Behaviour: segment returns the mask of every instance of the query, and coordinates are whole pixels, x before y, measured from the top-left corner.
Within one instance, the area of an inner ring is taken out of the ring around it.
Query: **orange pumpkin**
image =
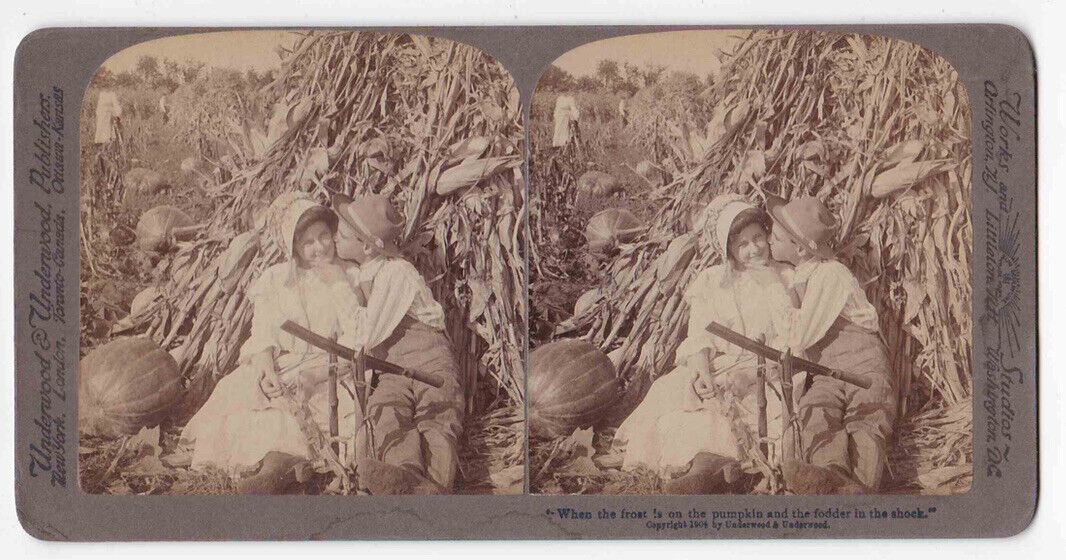
[[[531,353],[528,380],[528,408],[530,432],[534,437],[551,438],[566,436],[576,429],[597,425],[621,396],[622,386],[616,375],[614,366],[605,354],[596,347],[582,340],[560,340],[539,347]]]
[[[613,248],[616,244],[631,242],[644,228],[640,221],[628,210],[619,208],[611,208],[602,211],[592,216],[587,224],[585,235],[591,250],[596,251],[601,251]]]
[[[156,426],[167,418],[175,404],[181,402],[184,392],[177,364],[170,355],[149,339],[137,337],[116,339],[93,350],[80,361],[78,389],[79,429],[84,434],[112,437],[135,434],[142,428]]]

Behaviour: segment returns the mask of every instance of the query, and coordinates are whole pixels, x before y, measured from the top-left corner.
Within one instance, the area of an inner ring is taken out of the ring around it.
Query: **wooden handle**
[[[742,335],[716,322],[711,322],[706,329],[708,331],[735,345],[771,360],[778,361],[781,356],[781,351],[760,343]],[[865,377],[837,370],[800,358],[792,357],[791,361],[795,372],[806,371],[815,375],[828,376],[868,390],[872,385],[872,381]]]
[[[333,354],[350,361],[355,360],[357,353],[353,350],[309,330],[287,319],[281,326],[282,330],[328,353]],[[444,381],[439,375],[409,370],[387,361],[365,355],[363,357],[367,366],[382,373],[405,376],[437,388],[443,387]]]

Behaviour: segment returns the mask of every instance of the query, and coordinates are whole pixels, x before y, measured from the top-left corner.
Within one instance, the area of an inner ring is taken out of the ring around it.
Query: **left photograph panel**
[[[526,315],[524,132],[517,87],[504,67],[485,52],[457,42],[423,35],[318,30],[225,32],[168,37],[136,45],[113,55],[98,69],[84,95],[80,124],[81,358],[78,377],[79,483],[83,491],[96,494],[513,494],[525,491],[524,370]]]

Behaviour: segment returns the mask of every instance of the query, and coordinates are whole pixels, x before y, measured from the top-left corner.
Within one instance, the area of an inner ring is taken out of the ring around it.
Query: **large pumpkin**
[[[147,168],[138,167],[130,170],[123,177],[123,184],[125,188],[125,196],[131,197],[162,193],[169,186],[168,181],[161,173]]]
[[[164,251],[169,248],[174,235],[181,229],[193,225],[193,220],[183,211],[173,206],[161,205],[150,209],[141,216],[136,227],[137,242],[141,249],[148,251]]]
[[[616,403],[622,392],[621,382],[616,375],[614,366],[605,354],[596,347],[582,340],[561,340],[541,346],[531,353],[528,378],[528,410],[531,435],[540,438],[551,438],[569,435],[576,429],[597,425],[606,413]]]
[[[643,224],[628,210],[619,208],[611,208],[602,211],[592,216],[587,224],[585,234],[590,249],[594,251],[601,251],[609,249],[620,243],[626,243],[633,240],[644,228]]]
[[[591,170],[581,175],[577,181],[577,189],[581,192],[598,196],[606,196],[622,190],[619,181],[609,174],[601,171]]]
[[[80,361],[78,387],[79,429],[82,433],[110,437],[135,434],[142,428],[156,426],[167,417],[175,404],[181,401],[184,391],[177,363],[170,355],[149,339],[137,337],[116,339],[93,350]]]
[[[670,177],[668,173],[647,160],[643,160],[635,166],[634,171],[646,180],[652,187],[661,187],[670,181]]]

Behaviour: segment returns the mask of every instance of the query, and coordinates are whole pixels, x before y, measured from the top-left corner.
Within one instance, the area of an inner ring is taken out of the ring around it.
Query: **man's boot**
[[[309,464],[304,458],[277,451],[271,451],[240,479],[235,482],[235,488],[238,493],[245,494],[282,494],[299,483],[306,481]]]
[[[443,489],[432,481],[408,469],[386,463],[372,458],[366,457],[361,460],[358,467],[359,486],[374,495],[415,495],[438,494],[444,493]]]
[[[754,484],[755,477],[743,471],[740,462],[734,459],[708,452],[700,452],[689,464],[689,470],[681,476],[668,481],[664,485],[664,491],[668,494],[734,494],[750,492]]]

